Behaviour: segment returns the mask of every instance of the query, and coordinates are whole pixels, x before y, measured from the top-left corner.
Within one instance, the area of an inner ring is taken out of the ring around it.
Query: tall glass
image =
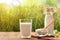
[[[21,38],[31,38],[32,26],[32,19],[22,19],[18,20],[20,21],[20,30],[21,36],[20,34]]]

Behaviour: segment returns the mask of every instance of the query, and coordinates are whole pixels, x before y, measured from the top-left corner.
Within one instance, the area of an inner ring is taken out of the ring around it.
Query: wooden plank
[[[34,38],[30,38],[30,39],[22,39],[22,38],[20,38],[20,32],[0,32],[0,40],[35,40]],[[37,40],[37,39],[36,39]]]
[[[33,38],[28,39],[24,39],[20,38],[20,32],[0,32],[0,40],[44,40],[51,39],[49,40],[55,39],[56,40],[60,40],[60,38],[42,38],[40,39],[32,37]],[[34,34],[33,32],[32,34]]]

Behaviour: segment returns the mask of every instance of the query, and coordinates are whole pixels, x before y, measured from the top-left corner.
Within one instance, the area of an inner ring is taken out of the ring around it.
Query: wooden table
[[[0,32],[0,40],[45,40],[44,38],[39,39],[37,38],[31,37],[33,38],[28,39],[24,39],[20,38],[20,32]],[[47,38],[46,40],[49,40]],[[59,40],[60,40],[60,39],[59,38]]]

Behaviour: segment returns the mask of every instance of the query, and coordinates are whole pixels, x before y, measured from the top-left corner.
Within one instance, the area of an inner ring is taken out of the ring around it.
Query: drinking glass
[[[20,35],[21,33],[20,37],[23,38],[31,38],[32,26],[32,19],[19,19],[20,27]]]

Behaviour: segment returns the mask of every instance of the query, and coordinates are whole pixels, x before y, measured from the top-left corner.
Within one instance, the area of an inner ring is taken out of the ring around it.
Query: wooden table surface
[[[20,32],[0,32],[0,40],[46,40],[44,38],[40,39],[32,37],[33,38],[28,39],[24,39],[20,38]],[[60,40],[60,39],[59,38],[59,40]]]

